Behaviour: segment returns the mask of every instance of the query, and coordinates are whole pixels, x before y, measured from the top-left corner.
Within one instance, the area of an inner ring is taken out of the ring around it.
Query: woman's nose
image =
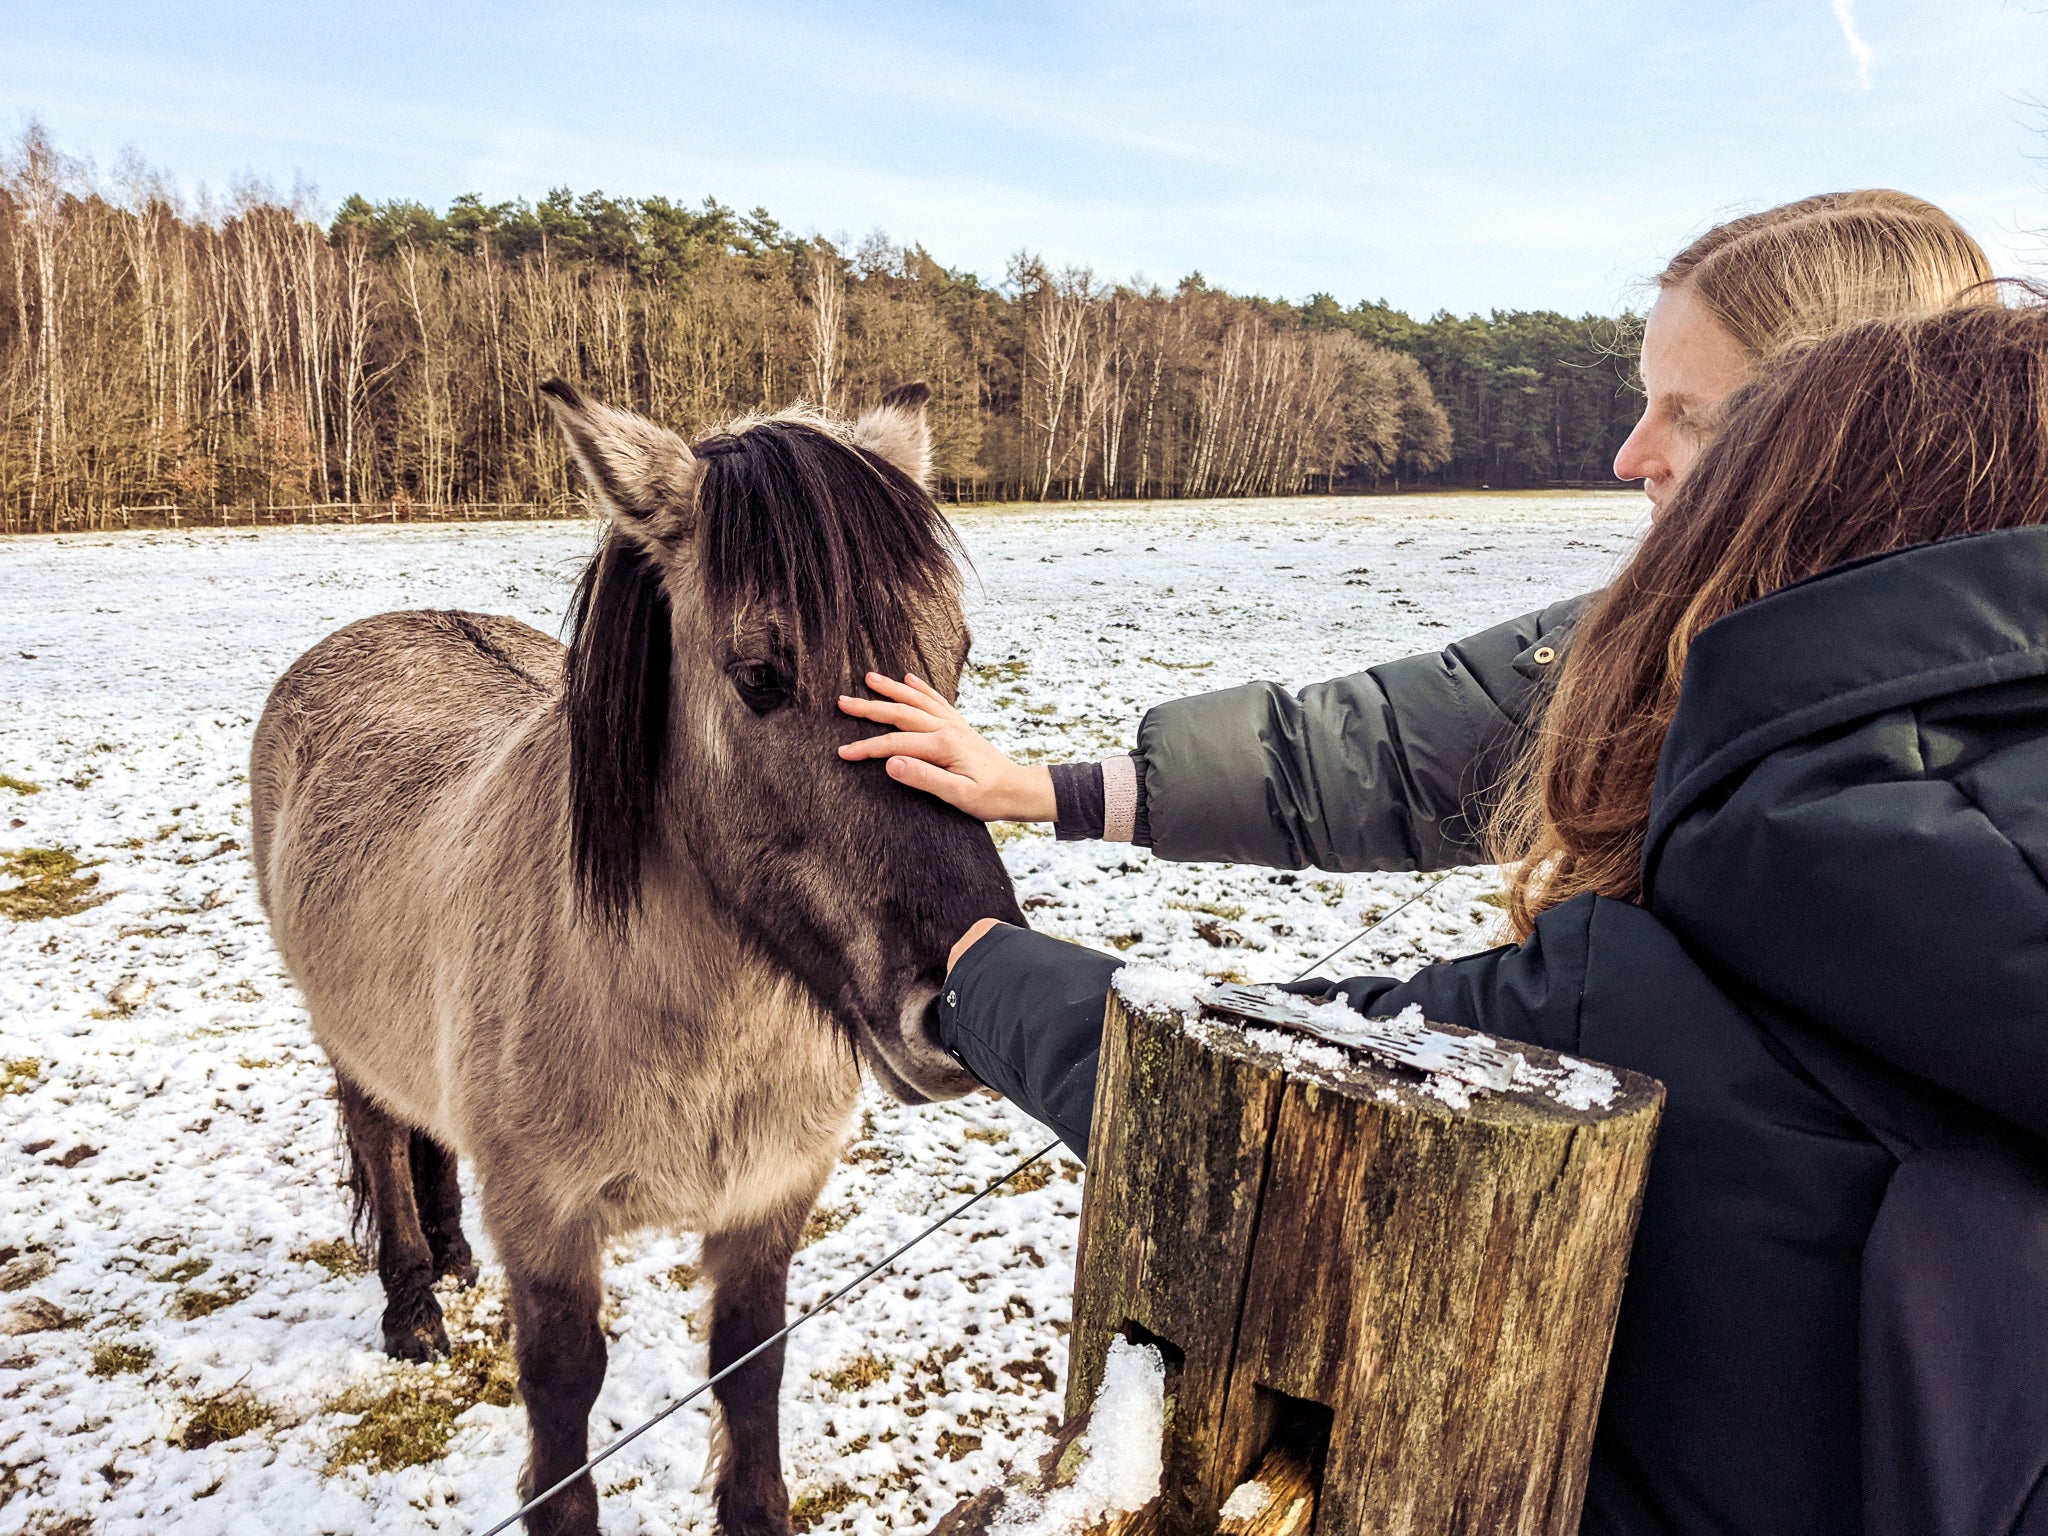
[[[1669,477],[1669,462],[1659,432],[1646,415],[1639,421],[1616,455],[1613,467],[1616,478],[1623,480],[1642,480],[1651,486]]]

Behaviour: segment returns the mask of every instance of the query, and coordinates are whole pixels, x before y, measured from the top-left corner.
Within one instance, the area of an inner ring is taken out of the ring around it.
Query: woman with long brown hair
[[[1428,1017],[1641,1070],[1664,1080],[1669,1096],[1612,1355],[1583,1527],[1587,1532],[2036,1533],[2048,1530],[2048,923],[2048,305],[1987,303],[1860,325],[1782,353],[1725,402],[1723,422],[1621,573],[1586,613],[1494,829],[1511,856],[1517,945],[1427,967],[1405,982],[1365,977],[1323,989],[1376,1016],[1417,1004]],[[1024,930],[999,926],[959,953],[941,1005],[941,1032],[973,1069],[1085,1148],[1100,1005],[1116,960]]]

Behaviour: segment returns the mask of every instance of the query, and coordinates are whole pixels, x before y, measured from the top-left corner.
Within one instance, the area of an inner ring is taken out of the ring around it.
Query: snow
[[[270,947],[245,853],[248,737],[271,680],[304,647],[349,619],[400,606],[459,606],[511,613],[553,632],[594,534],[587,523],[145,533],[0,540],[0,771],[41,790],[0,789],[0,849],[54,845],[91,860],[105,902],[75,916],[0,924],[0,1257],[6,1330],[0,1337],[0,1536],[90,1519],[98,1536],[473,1531],[509,1512],[523,1448],[523,1411],[480,1402],[460,1415],[443,1455],[393,1472],[327,1465],[367,1397],[428,1378],[380,1355],[375,1277],[330,1273],[313,1255],[347,1231],[331,1080]],[[1640,498],[1473,496],[1272,503],[1084,506],[964,514],[976,663],[962,706],[1009,750],[1058,761],[1119,751],[1149,703],[1263,676],[1299,685],[1448,640],[1602,581],[1638,530]],[[961,1497],[991,1485],[1060,1414],[1080,1169],[1062,1155],[1015,1183],[791,1338],[783,1400],[785,1469],[823,1534],[922,1530]],[[1141,851],[1007,828],[1001,846],[1035,925],[1149,965],[1255,981],[1286,979],[1422,886],[1413,874],[1343,876],[1158,863]],[[791,1271],[793,1315],[1042,1143],[1042,1129],[986,1097],[912,1109],[868,1095],[861,1130]],[[593,1445],[653,1413],[705,1374],[695,1238],[653,1232],[615,1245],[606,1262],[611,1363],[592,1421]],[[598,1477],[612,1536],[709,1531],[707,1411],[695,1403],[609,1461]],[[1395,974],[1499,940],[1492,871],[1460,872],[1346,954],[1346,971]],[[225,1394],[269,1415],[248,1433],[190,1450],[173,1443],[197,1401]],[[484,1244],[483,1321],[501,1281]]]
[[[1248,1480],[1234,1489],[1219,1511],[1219,1520],[1226,1522],[1235,1521],[1242,1522],[1254,1519],[1272,1502],[1272,1490],[1258,1480]]]
[[[1517,1056],[1515,1086],[1538,1091],[1567,1107],[1583,1112],[1610,1107],[1619,1088],[1619,1079],[1613,1072],[1601,1066],[1560,1055],[1556,1069],[1541,1068]]]
[[[1076,1536],[1107,1516],[1137,1510],[1157,1496],[1161,1481],[1165,1426],[1164,1361],[1157,1347],[1112,1338],[1103,1379],[1091,1408],[1089,1426],[1080,1443],[1084,1457],[1070,1482],[1040,1497],[1019,1498],[1007,1505],[993,1528],[994,1536]]]
[[[1215,986],[1215,980],[1200,972],[1150,964],[1130,964],[1114,973],[1111,983],[1121,1000],[1132,1009],[1148,1012],[1174,1014],[1191,1021],[1199,1017],[1203,995]]]

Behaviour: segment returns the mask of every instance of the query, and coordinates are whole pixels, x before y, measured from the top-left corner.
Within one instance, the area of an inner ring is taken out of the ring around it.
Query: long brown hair
[[[1526,938],[1538,913],[1584,892],[1635,901],[1640,895],[1639,867],[1658,755],[1676,709],[1688,647],[1701,630],[1744,604],[1849,560],[1971,532],[2048,522],[2048,305],[1967,305],[1928,318],[1872,321],[1781,356],[1730,400],[1726,422],[1622,570],[1582,620],[1537,733],[1492,824],[1496,857],[1521,860],[1510,878],[1509,913],[1518,935]]]
[[[1993,272],[1983,250],[1944,210],[1922,199],[1886,188],[1819,194],[1724,222],[1707,231],[1675,256],[1655,280],[1662,291],[1686,287],[1725,328],[1754,363],[1787,346],[1814,341],[1866,320],[1935,313],[1974,291],[1988,295]]]

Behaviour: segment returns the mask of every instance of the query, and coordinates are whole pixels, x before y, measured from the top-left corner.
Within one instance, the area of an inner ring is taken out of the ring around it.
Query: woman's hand
[[[886,757],[886,771],[899,782],[929,793],[979,820],[1053,821],[1057,812],[1051,777],[1046,767],[1015,764],[981,737],[935,689],[912,673],[901,682],[871,671],[864,681],[881,699],[840,696],[839,707],[847,714],[894,728],[892,733],[862,739],[837,748],[840,756],[850,761]]]
[[[951,948],[948,961],[948,975],[956,967],[964,954],[995,927],[1003,925],[1001,920],[991,917],[977,920]]]

